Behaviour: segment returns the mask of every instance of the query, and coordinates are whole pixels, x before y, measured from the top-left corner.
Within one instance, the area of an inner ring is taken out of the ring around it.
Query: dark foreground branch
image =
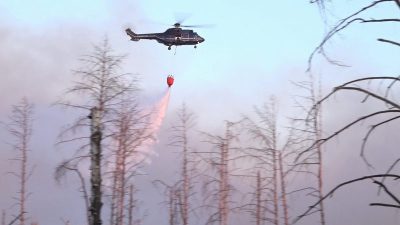
[[[398,205],[389,204],[383,203],[371,203],[368,205],[372,206],[376,206],[389,207],[396,208],[400,208],[400,206]]]
[[[366,115],[363,116],[355,120],[341,128],[329,136],[325,138],[320,139],[316,141],[309,147],[303,151],[298,154],[295,159],[295,163],[296,162],[306,153],[310,151],[316,146],[319,144],[323,144],[326,142],[339,135],[343,132],[347,130],[354,125],[366,120],[377,115],[389,113],[400,113],[400,110],[382,110],[384,111],[379,111]]]
[[[376,174],[378,175],[373,175],[361,177],[359,178],[344,182],[338,185],[330,191],[324,196],[319,200],[308,208],[305,212],[296,218],[293,222],[294,223],[298,222],[300,220],[304,217],[310,214],[311,211],[323,201],[327,198],[332,196],[337,190],[346,185],[361,181],[369,179],[386,177],[390,177],[396,179],[400,179],[400,177],[399,175],[391,174]],[[371,203],[374,204],[382,204],[380,203]],[[375,180],[374,184],[376,182]]]
[[[398,42],[393,41],[381,38],[378,38],[380,39],[376,39],[379,41],[389,43],[397,46],[400,47],[400,43]]]
[[[400,202],[398,198],[392,193],[389,190],[384,184],[378,181],[376,181],[372,182],[378,185],[382,188],[383,188],[386,193],[397,203],[400,208]]]

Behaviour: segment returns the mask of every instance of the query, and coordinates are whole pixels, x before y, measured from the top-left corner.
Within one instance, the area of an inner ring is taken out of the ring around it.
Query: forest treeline
[[[354,183],[367,181],[368,185],[375,185],[385,196],[381,202],[371,202],[370,206],[400,209],[400,200],[394,187],[400,176],[394,172],[400,160],[395,157],[392,164],[387,165],[385,171],[373,171],[374,166],[365,153],[368,149],[368,141],[377,129],[383,129],[400,118],[400,103],[395,94],[400,76],[364,76],[337,86],[327,93],[323,93],[320,77],[313,74],[313,60],[318,54],[335,66],[345,66],[341,63],[330,58],[325,45],[339,33],[356,23],[367,24],[399,23],[400,19],[395,17],[375,19],[364,17],[365,13],[382,4],[391,4],[400,11],[400,2],[396,0],[378,0],[367,3],[359,10],[340,20],[333,26],[311,54],[305,80],[293,82],[293,87],[300,94],[293,97],[293,113],[282,118],[277,98],[272,96],[254,107],[254,114],[244,115],[237,121],[221,121],[220,133],[198,130],[197,118],[204,115],[198,115],[184,104],[175,110],[175,119],[170,130],[168,147],[177,151],[178,160],[170,163],[176,165],[176,177],[156,180],[152,182],[164,199],[162,208],[168,216],[164,222],[169,225],[214,224],[224,225],[242,223],[260,225],[264,224],[285,225],[298,223],[306,217],[311,217],[315,224],[326,225],[329,213],[324,206],[325,200],[338,190]],[[145,110],[140,103],[139,79],[135,75],[124,72],[123,63],[126,56],[116,54],[107,39],[92,48],[90,53],[80,58],[81,67],[73,71],[77,78],[61,99],[55,103],[56,107],[77,111],[80,116],[61,130],[56,145],[76,149],[67,160],[60,162],[53,172],[55,181],[61,182],[67,174],[75,176],[82,198],[82,209],[88,225],[134,225],[145,224],[146,217],[159,216],[155,213],[146,214],[142,204],[145,200],[137,197],[142,188],[137,181],[146,169],[146,163],[151,154],[145,146],[157,138],[152,125],[155,112]],[[15,177],[19,187],[14,196],[17,208],[2,211],[1,225],[21,224],[40,224],[40,221],[29,221],[29,180],[33,172],[30,156],[34,151],[29,144],[35,133],[32,126],[35,113],[34,105],[28,98],[24,98],[13,107],[8,120],[1,123],[13,139],[9,141],[19,167],[9,173]],[[367,167],[372,169],[373,173],[343,182],[328,191],[324,186],[324,156],[326,143],[362,123],[369,124],[360,143],[360,156]],[[363,97],[361,104],[382,103],[377,110],[360,115],[350,122],[341,124],[340,128],[329,134],[323,131],[323,109],[329,99],[342,92],[353,92]],[[400,44],[395,40],[384,37],[376,40],[397,49]],[[315,0],[321,11],[326,10],[328,1]],[[67,220],[63,220],[64,224],[72,224]],[[297,202],[292,199],[301,199],[301,204]]]
[[[169,146],[178,152],[179,178],[174,181],[170,179],[154,180],[153,184],[160,190],[166,200],[164,208],[168,209],[169,224],[182,224],[186,225],[200,222],[207,224],[230,224],[229,218],[236,213],[247,213],[256,224],[272,223],[289,225],[291,218],[287,200],[289,180],[293,173],[313,174],[316,178],[314,183],[297,191],[304,191],[320,197],[322,193],[321,146],[317,144],[309,149],[312,153],[295,162],[295,158],[305,146],[311,146],[321,137],[319,121],[319,107],[305,111],[302,117],[290,119],[292,126],[286,131],[281,131],[277,119],[277,102],[273,96],[262,105],[255,107],[255,115],[244,116],[240,121],[223,121],[223,134],[214,134],[196,129],[196,114],[184,105],[176,111],[176,119],[170,131]],[[68,159],[61,162],[54,172],[54,177],[59,183],[67,173],[76,176],[82,196],[88,224],[142,224],[141,203],[136,197],[140,187],[134,182],[142,172],[149,154],[148,149],[142,147],[148,141],[156,138],[151,128],[153,122],[152,115],[160,112],[149,112],[139,105],[138,80],[131,74],[122,72],[123,56],[115,55],[109,43],[105,41],[94,47],[93,52],[81,59],[82,67],[74,71],[79,78],[56,105],[81,111],[81,116],[61,131],[56,144],[76,147],[76,152]],[[33,132],[32,125],[34,114],[34,105],[25,97],[20,103],[14,106],[7,125],[8,130],[14,137],[14,147],[17,151],[16,158],[19,162],[21,168],[12,173],[19,178],[20,188],[17,200],[20,214],[16,217],[20,224],[26,224],[26,215],[29,211],[26,206],[29,190],[28,180],[32,171],[29,166],[29,154],[33,154],[29,144]],[[295,83],[309,94],[301,107],[308,109],[317,105],[317,95],[314,81]],[[249,185],[250,193],[243,193],[234,185],[240,180]],[[110,215],[100,215],[105,207],[109,207],[106,211]],[[197,148],[200,142],[205,142],[207,147]],[[199,213],[199,220],[192,216]],[[90,170],[90,176],[85,175],[87,170]],[[321,203],[318,207],[323,211]],[[79,100],[73,96],[80,96]]]

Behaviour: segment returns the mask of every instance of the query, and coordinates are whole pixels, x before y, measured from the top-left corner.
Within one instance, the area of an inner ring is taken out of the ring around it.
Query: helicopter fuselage
[[[170,47],[174,45],[176,46],[183,45],[196,45],[203,42],[205,40],[202,37],[192,30],[187,29],[175,28],[171,28],[162,33],[157,33],[137,34],[133,32],[133,31],[128,28],[126,31],[127,35],[130,36],[131,40],[134,41],[138,41],[141,39],[155,40],[158,42]]]

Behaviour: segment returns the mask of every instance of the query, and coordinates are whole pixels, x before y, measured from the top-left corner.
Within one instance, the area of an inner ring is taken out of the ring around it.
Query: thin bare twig
[[[368,179],[371,179],[385,177],[390,177],[396,179],[400,179],[400,176],[395,174],[378,174],[374,175],[366,176],[351,180],[344,182],[340,184],[335,187],[319,200],[308,208],[305,212],[296,218],[293,223],[295,223],[297,222],[305,216],[309,214],[320,202],[325,200],[326,198],[331,197],[334,193],[335,192],[342,187],[350,184]]]

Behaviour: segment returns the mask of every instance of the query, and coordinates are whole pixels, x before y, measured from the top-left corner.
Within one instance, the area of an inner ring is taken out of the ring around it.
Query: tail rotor
[[[131,38],[132,41],[139,41],[139,37],[138,39],[136,32],[135,34],[130,28],[127,28],[125,31],[127,35]]]

